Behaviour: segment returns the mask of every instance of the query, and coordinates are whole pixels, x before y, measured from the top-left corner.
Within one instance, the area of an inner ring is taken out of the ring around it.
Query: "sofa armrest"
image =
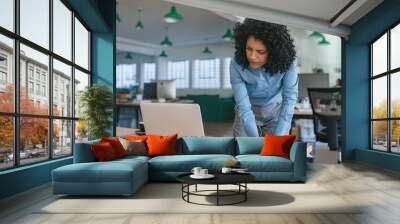
[[[96,160],[91,150],[91,145],[94,144],[100,143],[99,139],[94,141],[92,141],[80,143],[75,143],[74,148],[73,159],[73,163],[78,163],[95,162]]]
[[[293,144],[290,151],[290,159],[293,163],[294,169],[293,173],[293,177],[295,181],[305,181],[306,179],[306,168],[307,170],[306,164],[307,160],[306,159],[306,152],[307,144],[303,142],[299,141],[297,141],[293,143]]]

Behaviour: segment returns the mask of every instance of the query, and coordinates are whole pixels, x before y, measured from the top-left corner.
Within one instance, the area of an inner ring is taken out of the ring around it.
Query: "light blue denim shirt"
[[[258,136],[258,132],[256,124],[255,116],[251,108],[252,105],[257,106],[267,106],[276,103],[281,103],[281,108],[276,128],[273,133],[273,135],[288,135],[290,128],[294,110],[294,106],[297,101],[298,93],[298,75],[297,60],[294,61],[287,72],[272,75],[266,72],[264,68],[256,69],[244,69],[232,59],[230,66],[230,80],[234,92],[234,96],[236,103],[237,110],[247,136]]]

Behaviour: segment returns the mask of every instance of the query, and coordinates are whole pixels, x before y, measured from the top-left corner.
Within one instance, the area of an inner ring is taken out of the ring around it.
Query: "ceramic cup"
[[[200,176],[207,176],[208,174],[208,169],[201,169],[200,172]]]
[[[222,168],[221,172],[224,173],[229,173],[233,170],[231,168],[227,167],[222,167]]]
[[[198,176],[202,174],[200,173],[202,169],[202,167],[194,167],[195,168],[192,168],[191,172],[195,175],[197,175]]]

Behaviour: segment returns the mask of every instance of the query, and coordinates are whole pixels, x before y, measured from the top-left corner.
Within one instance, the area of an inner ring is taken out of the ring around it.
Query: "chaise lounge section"
[[[177,155],[159,156],[153,158],[145,156],[128,156],[121,159],[104,162],[96,162],[90,146],[100,141],[94,141],[75,144],[74,163],[66,166],[60,167],[52,171],[53,183],[53,194],[80,195],[132,195],[142,186],[149,181],[155,182],[168,181],[176,181],[176,177],[181,174],[190,172],[192,168],[198,166],[206,168],[213,172],[218,172],[229,160],[236,159],[242,168],[247,168],[249,172],[256,177],[256,181],[267,182],[283,181],[288,182],[304,182],[306,178],[306,144],[301,142],[296,142],[292,145],[290,153],[290,160],[280,157],[259,155],[264,139],[260,137],[182,137],[177,140],[176,147]]]

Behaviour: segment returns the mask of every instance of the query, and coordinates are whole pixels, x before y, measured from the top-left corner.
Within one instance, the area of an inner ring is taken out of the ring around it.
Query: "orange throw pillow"
[[[147,143],[148,151],[148,156],[152,157],[164,155],[175,155],[176,153],[176,146],[177,134],[169,136],[148,135],[146,142]]]
[[[104,143],[94,144],[91,145],[91,149],[97,161],[103,162],[104,161],[109,161],[117,158],[117,157],[113,148],[111,144],[107,142],[102,142]]]
[[[135,135],[128,135],[123,137],[127,140],[133,141],[137,141],[138,140],[143,141],[145,142],[148,136],[146,135],[141,136]]]
[[[278,156],[283,157],[287,159],[290,159],[290,149],[296,138],[296,135],[279,136],[265,135],[264,138],[264,144],[262,149],[260,153],[260,155],[265,156]]]
[[[101,142],[106,142],[110,143],[110,144],[114,150],[115,154],[116,154],[117,158],[125,157],[126,156],[126,152],[123,146],[120,142],[118,138],[116,137],[103,137],[101,140]]]

